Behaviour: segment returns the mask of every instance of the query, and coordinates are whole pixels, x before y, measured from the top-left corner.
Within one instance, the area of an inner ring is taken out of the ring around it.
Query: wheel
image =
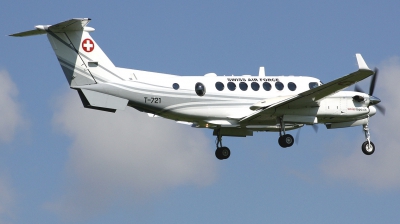
[[[224,158],[222,159],[228,159],[230,156],[230,149],[227,147],[222,147],[221,149],[220,147],[222,157]]]
[[[365,141],[362,145],[362,150],[365,155],[370,155],[374,153],[375,149],[375,145],[371,141],[369,145],[368,142],[369,141]]]
[[[220,147],[222,148],[217,148],[215,152],[216,157],[220,160],[222,160],[226,159],[230,157],[230,152],[229,148],[225,147]]]
[[[291,147],[294,143],[294,139],[292,135],[288,134],[284,135],[284,141],[286,145],[286,147]]]
[[[285,135],[284,135],[280,137],[279,136],[278,142],[280,146],[284,148],[289,147],[291,147],[294,143],[294,139],[292,135],[288,134],[287,134]]]

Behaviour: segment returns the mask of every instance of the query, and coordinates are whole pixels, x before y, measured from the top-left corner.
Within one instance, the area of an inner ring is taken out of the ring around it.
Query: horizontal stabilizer
[[[33,30],[17,33],[9,35],[9,36],[20,37],[30,36],[37,35],[45,34],[46,32],[46,31],[38,29],[34,29],[36,30]]]
[[[53,32],[75,31],[83,30],[88,23],[89,23],[91,19],[89,18],[75,18],[73,19],[72,19],[62,22],[49,26],[48,29],[49,30]]]
[[[54,33],[70,31],[77,31],[84,30],[90,32],[90,31],[94,31],[94,29],[90,27],[86,27],[86,26],[90,21],[92,19],[86,18],[75,18],[69,20],[52,25],[41,25],[35,26],[35,29],[33,30],[26,31],[9,35],[9,36],[20,37],[21,37],[44,34],[48,31],[54,32]]]

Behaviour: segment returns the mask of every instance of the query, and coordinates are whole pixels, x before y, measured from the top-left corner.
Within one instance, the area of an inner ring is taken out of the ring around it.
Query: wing
[[[359,70],[355,72],[317,87],[301,93],[295,96],[290,97],[269,105],[266,105],[248,116],[243,118],[239,121],[242,126],[254,119],[261,116],[261,115],[272,114],[274,113],[276,109],[281,107],[292,108],[308,106],[318,106],[320,100],[335,93],[364,79],[370,76],[375,72],[369,69],[361,55],[362,54],[356,54]]]

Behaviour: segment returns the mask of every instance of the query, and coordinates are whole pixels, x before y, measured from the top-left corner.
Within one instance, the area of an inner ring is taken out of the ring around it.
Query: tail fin
[[[9,35],[11,36],[22,37],[34,35],[46,34],[57,57],[64,73],[70,86],[74,87],[105,82],[117,82],[124,79],[117,74],[115,66],[88,33],[94,31],[94,29],[86,26],[90,22],[90,18],[76,18],[53,25],[41,25],[34,27],[37,29],[19,33]]]

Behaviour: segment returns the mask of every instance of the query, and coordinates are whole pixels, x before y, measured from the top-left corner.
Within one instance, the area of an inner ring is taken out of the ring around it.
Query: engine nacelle
[[[343,128],[347,127],[351,127],[355,126],[364,125],[368,123],[368,118],[364,118],[366,119],[362,119],[353,121],[344,122],[334,123],[326,124],[327,129]]]

